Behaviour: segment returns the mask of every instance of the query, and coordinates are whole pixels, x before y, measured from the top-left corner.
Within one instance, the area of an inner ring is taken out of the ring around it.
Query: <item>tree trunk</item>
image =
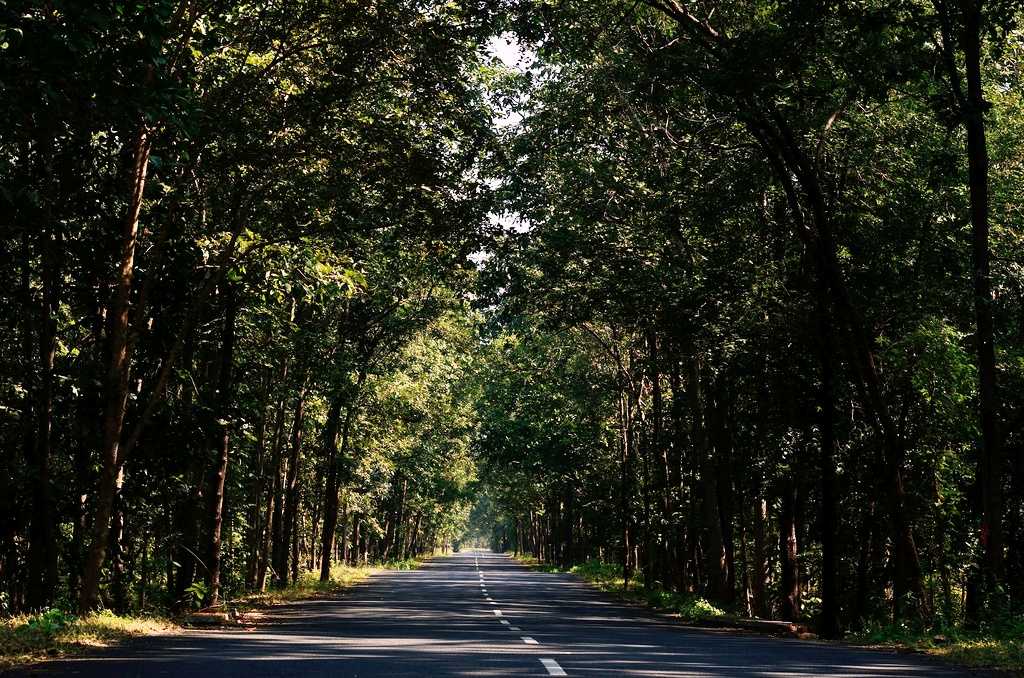
[[[755,617],[768,619],[769,611],[766,592],[768,587],[767,578],[768,571],[767,562],[767,538],[765,530],[767,526],[767,502],[759,492],[754,501],[753,522],[753,552],[752,561],[750,565],[751,575],[752,612]]]
[[[735,549],[733,524],[735,500],[733,483],[732,444],[728,423],[729,395],[723,382],[717,379],[714,391],[714,402],[709,404],[712,409],[712,429],[714,436],[714,471],[716,475],[716,497],[725,567],[725,581],[722,602],[731,603],[735,600],[735,569]]]
[[[341,537],[341,542],[338,549],[338,559],[341,564],[347,564],[349,560],[349,546],[348,527],[350,518],[349,511],[347,490],[342,500],[341,517],[339,529]]]
[[[122,494],[118,492],[115,497],[113,515],[111,520],[110,541],[109,547],[111,566],[111,585],[110,590],[111,604],[115,612],[122,614],[128,610],[129,602],[129,585],[126,559],[125,538],[125,522],[124,499]],[[119,482],[123,482],[123,477]],[[123,476],[123,467],[121,472]]]
[[[195,453],[192,429],[198,428],[193,423],[195,388],[183,387],[180,401],[183,414],[180,425],[182,431],[181,446],[190,452],[186,475],[188,492],[184,500],[176,503],[174,514],[173,542],[174,550],[170,561],[179,565],[169,590],[173,607],[178,608],[185,602],[184,597],[186,589],[193,583],[198,557],[194,549],[198,543],[198,531],[204,487],[205,455],[205,439],[199,443],[204,453]],[[187,369],[193,369],[195,342],[192,337],[186,342],[183,361]]]
[[[292,535],[295,527],[299,496],[298,478],[300,469],[306,399],[306,386],[304,385],[298,394],[295,412],[293,417],[287,473],[283,489],[284,493],[284,510],[282,516],[280,547],[277,551],[277,559],[275,563],[275,584],[282,587],[287,584],[289,569],[289,554],[291,550]]]
[[[342,396],[338,394],[329,414],[325,434],[325,444],[327,448],[328,479],[324,499],[324,520],[321,541],[322,554],[320,581],[325,582],[329,581],[331,563],[330,559],[336,530],[339,500],[339,464],[343,463],[347,457],[351,426],[357,412],[358,393],[365,378],[365,369],[360,374],[357,384],[356,394],[347,408],[342,430],[340,450],[338,448],[338,422],[342,405]]]
[[[411,533],[404,547],[401,557],[404,560],[418,555],[417,543],[423,514],[419,511],[416,515]]]
[[[261,591],[265,590],[267,569],[273,572],[277,565],[281,541],[283,514],[282,489],[284,485],[283,476],[284,471],[283,444],[285,417],[285,403],[283,398],[279,401],[275,429],[271,468],[273,475],[270,485],[265,520],[264,543],[262,547],[260,570],[257,580],[257,589]],[[276,580],[276,575],[271,578]]]
[[[59,301],[58,281],[59,274],[56,261],[58,245],[51,236],[45,234],[42,258],[42,302],[39,306],[40,320],[38,335],[39,361],[40,367],[34,415],[35,426],[34,439],[29,445],[31,453],[28,460],[32,473],[32,507],[29,526],[28,583],[26,598],[27,607],[34,610],[48,606],[52,601],[57,583],[57,554],[50,473],[54,400],[54,366],[57,341],[57,317]],[[29,316],[32,310],[26,309]]]
[[[704,585],[705,595],[717,602],[727,601],[728,595],[728,563],[722,532],[722,524],[718,501],[718,474],[709,438],[701,385],[701,371],[699,357],[693,356],[690,362],[690,383],[689,394],[695,452],[700,474],[700,497],[701,545],[704,556]]]
[[[622,525],[622,561],[624,584],[624,588],[628,590],[633,571],[631,552],[633,548],[632,537],[632,493],[633,463],[632,434],[631,414],[627,398],[625,393],[620,393],[619,400],[620,436],[620,467],[621,471],[620,494],[620,506]],[[538,559],[541,554],[537,553]]]
[[[76,405],[76,443],[74,455],[73,476],[74,507],[71,548],[67,558],[68,576],[68,595],[71,600],[76,600],[79,593],[80,576],[84,565],[84,550],[87,528],[89,492],[92,488],[92,451],[99,447],[102,435],[95,413],[100,409],[101,391],[98,367],[103,361],[102,335],[103,330],[102,310],[97,303],[92,319],[94,342],[92,360],[85,361],[87,366],[80,370],[78,387],[81,394]]]
[[[293,513],[293,523],[291,529],[291,546],[290,575],[291,581],[294,585],[298,580],[299,572],[300,552],[299,537],[301,529],[302,519],[302,513],[297,510]],[[298,506],[299,499],[297,497],[296,502]]]
[[[119,471],[123,460],[119,452],[127,402],[131,367],[130,328],[130,305],[139,220],[147,176],[147,171],[151,147],[150,131],[146,123],[141,123],[134,142],[130,197],[121,232],[119,269],[108,315],[109,320],[108,331],[109,355],[105,387],[103,418],[103,443],[100,455],[101,468],[92,524],[93,532],[84,567],[79,604],[80,611],[86,613],[95,609],[99,602],[99,584],[108,541],[111,516],[115,497],[119,490],[122,477]]]
[[[287,459],[283,454],[279,456],[275,474],[273,489],[274,498],[272,519],[271,520],[272,528],[271,579],[274,586],[280,586],[286,575],[285,569],[287,564],[287,547],[284,534],[285,494],[287,467]]]
[[[361,514],[357,513],[353,515],[352,525],[351,551],[352,565],[357,566],[359,562],[361,538],[360,532]]]
[[[401,490],[398,496],[395,518],[394,522],[395,526],[391,551],[385,555],[385,558],[391,557],[400,558],[399,547],[403,543],[404,537],[405,506],[407,497],[408,485],[408,480],[402,473],[401,480]]]
[[[831,316],[827,295],[819,293],[817,306],[819,358],[821,373],[819,400],[820,419],[819,424],[820,444],[821,490],[822,580],[822,605],[819,623],[819,633],[826,638],[838,638],[841,634],[839,599],[837,536],[838,528],[838,501],[836,483],[835,450],[835,404],[833,359],[834,347]]]
[[[137,593],[137,607],[140,612],[144,612],[147,604],[147,592],[149,585],[149,535],[144,533],[142,543],[142,548],[138,588]]]
[[[250,489],[252,500],[252,505],[249,514],[248,552],[246,559],[246,568],[245,585],[247,590],[254,590],[259,566],[261,534],[262,502],[264,490],[268,398],[269,389],[265,387],[259,402],[259,419],[256,429],[256,440],[253,452],[252,467],[254,471]]]
[[[974,310],[976,318],[976,346],[979,382],[979,404],[982,439],[977,464],[978,513],[981,519],[979,538],[982,550],[979,566],[984,592],[983,598],[995,593],[1003,578],[1004,545],[1002,484],[1004,472],[1003,452],[998,423],[998,408],[994,338],[993,300],[990,269],[988,171],[989,162],[984,115],[990,105],[984,99],[981,65],[982,53],[982,0],[961,3],[964,12],[963,41],[964,63],[967,86],[963,114],[967,137],[968,174],[972,236]],[[977,613],[983,604],[967,606]]]
[[[783,481],[781,492],[780,528],[779,539],[781,575],[780,581],[781,617],[787,621],[797,621],[800,611],[800,599],[796,518],[796,488],[792,476],[788,475]]]
[[[660,511],[660,527],[657,531],[658,546],[657,573],[662,586],[667,590],[672,589],[671,558],[671,542],[673,509],[670,482],[671,471],[667,446],[662,432],[663,418],[663,396],[661,383],[660,360],[657,335],[651,331],[648,336],[648,342],[650,361],[650,375],[652,386],[652,444],[655,451],[657,470],[657,493]]]
[[[229,461],[230,423],[230,410],[233,397],[232,371],[234,358],[235,328],[238,306],[234,289],[229,284],[225,290],[225,315],[222,338],[221,359],[218,378],[218,419],[215,423],[217,430],[217,465],[212,478],[210,494],[210,531],[208,569],[208,600],[210,605],[217,605],[220,598],[221,560],[222,542],[221,537],[226,479]]]
[[[682,472],[683,451],[686,446],[685,422],[684,418],[685,394],[682,389],[679,361],[674,349],[674,341],[670,346],[673,350],[669,358],[671,367],[670,372],[672,433],[672,442],[667,446],[670,451],[670,469],[669,473],[670,491],[670,509],[674,518],[676,512],[683,506],[684,494]],[[682,525],[669,522],[670,573],[671,589],[679,591],[687,591],[687,584],[685,561],[685,533]]]
[[[254,589],[259,592],[265,591],[268,567],[270,563],[273,532],[273,518],[275,514],[276,497],[272,485],[268,495],[263,521],[263,528],[258,559],[257,572]]]

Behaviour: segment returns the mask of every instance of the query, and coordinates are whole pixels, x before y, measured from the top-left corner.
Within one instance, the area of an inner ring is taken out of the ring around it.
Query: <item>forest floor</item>
[[[973,668],[1005,671],[1011,675],[1024,676],[1024,620],[1014,620],[982,633],[969,633],[957,630],[931,631],[913,631],[902,628],[885,627],[845,637],[844,644],[872,649],[918,653],[936,657],[952,664]],[[591,561],[566,569],[540,562],[531,556],[519,556],[517,560],[539,571],[574,574],[598,589],[627,602],[643,605],[678,618],[681,622],[697,625],[710,623],[716,626],[734,624],[746,631],[757,630],[755,626],[742,623],[739,616],[718,608],[702,598],[663,591],[645,591],[639,587],[625,588],[620,565]],[[806,638],[808,634],[796,634]]]
[[[112,646],[138,637],[179,633],[191,625],[187,618],[159,614],[119,615],[107,610],[81,617],[54,608],[40,614],[0,618],[0,671],[13,667],[52,658],[74,656],[98,647]],[[267,610],[273,606],[311,599],[336,597],[381,569],[405,570],[418,568],[419,560],[405,560],[373,566],[353,567],[336,565],[332,568],[330,582],[319,582],[319,572],[303,572],[295,583],[285,588],[247,595],[231,601],[224,606],[228,611],[224,625],[250,625],[259,623]]]

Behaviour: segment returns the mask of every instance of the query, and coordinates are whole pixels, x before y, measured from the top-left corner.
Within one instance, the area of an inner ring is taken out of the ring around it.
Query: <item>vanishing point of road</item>
[[[305,601],[275,608],[271,620],[252,629],[206,630],[150,638],[83,657],[40,664],[14,673],[18,676],[101,678],[123,677],[174,678],[209,676],[218,678],[452,676],[637,676],[767,678],[818,676],[954,677],[972,674],[921,657],[856,649],[833,644],[691,628],[610,600],[572,576],[534,572],[503,555],[470,551],[432,560],[417,570],[382,572],[338,599]]]

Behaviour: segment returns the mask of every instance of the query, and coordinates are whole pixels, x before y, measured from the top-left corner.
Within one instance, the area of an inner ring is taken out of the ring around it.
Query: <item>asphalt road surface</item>
[[[485,552],[466,552],[433,560],[418,570],[387,572],[375,576],[341,599],[308,601],[275,608],[270,621],[251,630],[198,631],[147,639],[85,657],[42,664],[14,673],[18,676],[141,677],[183,677],[254,678],[294,676],[367,677],[418,676],[725,676],[737,678],[783,678],[809,676],[950,677],[972,675],[919,657],[853,649],[829,644],[688,628],[612,601],[570,576],[533,572],[504,556]]]

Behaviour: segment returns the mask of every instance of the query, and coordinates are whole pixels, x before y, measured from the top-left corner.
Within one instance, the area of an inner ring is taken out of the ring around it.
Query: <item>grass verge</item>
[[[949,630],[938,632],[925,632],[897,626],[877,627],[848,637],[846,642],[869,647],[919,652],[961,665],[976,668],[990,668],[1011,672],[1015,675],[1024,675],[1024,620],[1005,622],[977,632],[967,632],[960,630]]]
[[[48,658],[71,655],[92,647],[103,646],[133,637],[173,632],[181,627],[167,619],[149,616],[120,616],[108,611],[99,612],[82,617],[76,617],[58,610],[49,610],[37,615],[21,615],[0,620],[0,669]]]

